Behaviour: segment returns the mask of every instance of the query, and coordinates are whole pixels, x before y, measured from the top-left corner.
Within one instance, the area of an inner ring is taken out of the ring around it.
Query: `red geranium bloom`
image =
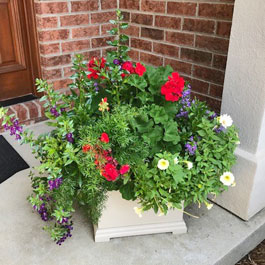
[[[88,66],[88,71],[91,72],[87,77],[90,79],[92,78],[94,79],[98,79],[99,77],[99,70],[94,68],[99,68],[101,69],[105,67],[106,60],[104,59],[106,58],[102,58],[99,60],[98,58],[94,57],[93,59],[89,61]]]
[[[113,164],[108,163],[108,164],[105,165],[104,170],[102,173],[102,174],[108,181],[112,181],[116,180],[119,175],[119,174],[116,168]]]
[[[127,71],[132,74],[133,73],[135,73],[135,70],[133,66],[133,63],[129,61],[127,61],[122,64],[122,69]]]
[[[120,169],[120,174],[123,175],[127,173],[130,169],[130,166],[128,165],[123,165]]]
[[[83,152],[86,153],[91,149],[91,146],[88,144],[87,144],[83,146],[82,149]]]
[[[145,73],[146,69],[145,66],[144,66],[140,63],[136,63],[135,73],[139,75],[140,76],[141,76]]]
[[[172,73],[172,77],[170,76],[169,75],[168,80],[161,88],[161,94],[164,95],[165,95],[165,99],[168,101],[173,101],[171,102],[178,101],[181,96],[182,96],[182,92],[184,87],[184,83],[185,83],[184,79],[180,77],[178,73],[174,72],[176,73]]]
[[[100,139],[102,141],[100,142],[109,143],[109,138],[108,134],[104,132],[104,134],[103,132]]]

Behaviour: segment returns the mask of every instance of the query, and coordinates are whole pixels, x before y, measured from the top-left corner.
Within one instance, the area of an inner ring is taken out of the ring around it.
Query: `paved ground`
[[[74,226],[73,237],[65,242],[61,247],[57,246],[41,228],[43,224],[38,215],[33,212],[26,198],[31,192],[30,182],[27,177],[28,169],[15,175],[0,185],[0,265],[82,265],[233,265],[265,238],[265,209],[256,215],[251,221],[245,222],[216,205],[210,212],[206,208],[199,209],[192,207],[186,210],[201,217],[197,219],[185,216],[188,229],[188,233],[183,235],[164,234],[114,239],[107,243],[94,243],[92,226],[81,212],[77,211],[74,217]],[[8,141],[16,148],[26,161],[32,165],[36,163],[27,146],[20,146],[8,137]],[[46,130],[42,125],[34,126],[34,130],[41,131]]]

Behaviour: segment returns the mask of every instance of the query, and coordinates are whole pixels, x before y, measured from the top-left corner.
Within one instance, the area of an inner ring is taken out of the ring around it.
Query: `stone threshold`
[[[77,209],[73,218],[74,224],[73,237],[61,246],[57,246],[41,228],[44,224],[36,213],[34,213],[26,199],[31,192],[30,181],[27,175],[30,170],[25,170],[18,173],[0,185],[0,207],[1,211],[0,226],[0,264],[16,265],[33,264],[41,265],[47,264],[110,265],[220,265],[234,265],[265,238],[265,210],[261,211],[247,222],[243,221],[222,208],[216,205],[209,211],[203,206],[200,210],[195,206],[188,207],[186,211],[201,218],[198,219],[186,216],[185,217],[189,233],[181,235],[162,234],[113,239],[107,243],[94,243],[92,226],[81,211]],[[32,167],[38,164],[31,153],[29,146],[21,145],[8,135],[4,134],[6,138]],[[39,134],[48,130],[45,123],[40,123],[30,127]]]

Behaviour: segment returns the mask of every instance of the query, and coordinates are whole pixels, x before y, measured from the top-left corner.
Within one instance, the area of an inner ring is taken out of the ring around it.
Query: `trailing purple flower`
[[[66,231],[63,235],[56,243],[56,244],[61,245],[68,237],[72,237],[71,231],[73,230],[73,224],[72,220],[68,225],[68,221],[69,221],[67,217],[67,224],[63,225],[62,224],[62,229],[63,227]]]
[[[48,220],[48,214],[47,209],[45,205],[45,203],[42,203],[39,210],[38,211],[38,212],[40,215],[43,221],[47,222]]]
[[[11,137],[12,136],[14,135],[17,137],[14,139],[19,140],[22,138],[21,135],[23,131],[23,129],[21,125],[20,127],[18,120],[17,120],[13,118],[11,120],[12,124],[10,125],[7,124],[7,123],[3,125],[4,128],[7,132],[9,129]]]
[[[120,65],[120,60],[116,59],[114,59],[113,62],[115,65]]]
[[[191,155],[195,155],[195,153],[197,149],[197,143],[198,142],[194,141],[194,137],[192,135],[189,139],[189,143],[188,141],[185,145],[185,150]]]
[[[187,118],[188,117],[188,113],[187,109],[191,107],[191,102],[190,98],[191,90],[190,88],[188,89],[184,91],[183,91],[181,100],[181,104],[182,106],[179,113],[175,116],[178,117],[176,118],[183,117]]]
[[[59,188],[62,183],[62,181],[63,181],[61,177],[59,178],[58,178],[54,180],[49,180],[48,182],[49,188],[50,190],[57,189]]]
[[[221,124],[220,126],[215,128],[214,131],[219,134],[219,133],[224,132],[225,128],[225,126],[224,128]]]
[[[67,133],[66,135],[66,139],[69,143],[73,143],[74,142],[73,135],[72,133]]]

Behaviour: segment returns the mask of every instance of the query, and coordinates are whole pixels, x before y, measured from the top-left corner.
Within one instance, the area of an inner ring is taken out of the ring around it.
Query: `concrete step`
[[[95,243],[93,239],[93,230],[91,225],[81,211],[77,210],[74,216],[74,224],[73,237],[65,242],[62,246],[58,246],[51,240],[46,232],[41,229],[45,224],[36,213],[33,213],[31,206],[26,200],[31,191],[30,181],[27,177],[29,170],[25,170],[18,173],[0,185],[0,265],[47,265],[132,265],[233,265],[265,238],[265,210],[261,211],[248,222],[242,221],[237,217],[218,206],[209,211],[205,208],[198,209],[195,205],[185,210],[201,218],[197,219],[187,216],[185,218],[188,228],[188,233],[183,235],[162,234],[114,239],[107,243]],[[28,146],[21,146],[9,136],[5,135],[6,139],[11,143],[30,166],[39,164],[31,154]],[[47,127],[42,123],[32,126],[32,129],[38,133],[47,131]]]

